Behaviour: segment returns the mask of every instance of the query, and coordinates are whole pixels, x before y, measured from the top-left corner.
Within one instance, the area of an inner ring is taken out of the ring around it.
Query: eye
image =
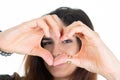
[[[42,45],[45,46],[50,45],[54,42],[51,41],[48,41],[44,42],[43,40]]]
[[[70,39],[66,40],[65,40],[61,43],[65,43],[63,44],[67,43],[71,43],[73,41]]]
[[[43,38],[41,42],[41,44],[43,47],[49,45],[53,44],[53,42],[51,38]]]

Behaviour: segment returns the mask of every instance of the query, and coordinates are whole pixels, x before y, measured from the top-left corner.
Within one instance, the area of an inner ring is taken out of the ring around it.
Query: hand
[[[1,43],[0,48],[4,51],[9,52],[13,52],[23,54],[31,55],[35,56],[39,56],[43,58],[49,65],[52,65],[53,61],[53,58],[50,52],[43,48],[42,48],[40,44],[43,37],[44,36],[50,37],[50,32],[52,29],[52,32],[56,34],[54,35],[58,37],[60,36],[58,25],[54,19],[54,18],[58,18],[57,17],[56,15],[46,15],[48,16],[44,16],[40,18],[36,19],[26,22],[14,27],[9,29],[5,31],[0,33],[0,45]]]
[[[113,76],[114,74],[120,72],[117,70],[120,70],[120,66],[119,62],[108,48],[103,42],[100,38],[98,34],[94,31],[93,31],[87,26],[81,22],[79,21],[73,23],[67,27],[66,28],[64,31],[64,33],[62,37],[62,40],[66,40],[68,38],[72,36],[77,36],[82,42],[82,46],[79,52],[74,55],[70,55],[73,57],[69,58],[68,55],[64,54],[59,56],[55,59],[54,65],[58,65],[62,63],[66,63],[67,61],[71,61],[72,63],[73,64],[79,67],[84,68],[89,71],[92,72],[100,74],[106,77],[107,78],[112,79],[108,77],[112,76],[111,75]]]

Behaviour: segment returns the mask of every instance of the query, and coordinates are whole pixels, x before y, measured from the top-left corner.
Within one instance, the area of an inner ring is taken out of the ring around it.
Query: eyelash
[[[65,40],[61,43],[71,43],[73,41],[69,39],[67,40]]]
[[[47,41],[49,42],[42,42],[43,47],[44,46],[49,45],[53,43],[52,41]],[[70,43],[73,41],[69,39],[67,40],[62,41],[63,44]]]
[[[43,46],[47,45],[52,44],[51,40],[50,42],[42,42],[42,44]]]

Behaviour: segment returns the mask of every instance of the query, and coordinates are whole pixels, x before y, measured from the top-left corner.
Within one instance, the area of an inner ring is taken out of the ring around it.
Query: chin
[[[50,66],[46,65],[46,67],[48,70],[52,75],[54,77],[60,78],[65,77],[71,76],[74,71],[76,70],[76,66],[71,64],[62,64],[60,65],[54,66]]]

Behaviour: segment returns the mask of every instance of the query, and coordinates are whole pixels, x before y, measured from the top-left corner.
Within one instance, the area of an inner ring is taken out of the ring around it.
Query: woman
[[[119,74],[120,76],[120,64],[119,62],[113,54],[107,47],[103,42],[99,36],[94,30],[91,22],[87,15],[81,10],[79,9],[73,9],[65,7],[61,7],[63,8],[59,8],[52,12],[47,15],[40,18],[29,21],[21,24],[5,31],[0,33],[0,43],[0,47],[1,51],[13,53],[12,52],[23,54],[26,54],[25,72],[25,76],[21,78],[16,74],[15,73],[13,77],[10,77],[14,80],[18,80],[20,79],[27,80],[97,80],[96,75],[99,74],[105,77],[106,79],[111,80],[118,80],[120,79]]]

